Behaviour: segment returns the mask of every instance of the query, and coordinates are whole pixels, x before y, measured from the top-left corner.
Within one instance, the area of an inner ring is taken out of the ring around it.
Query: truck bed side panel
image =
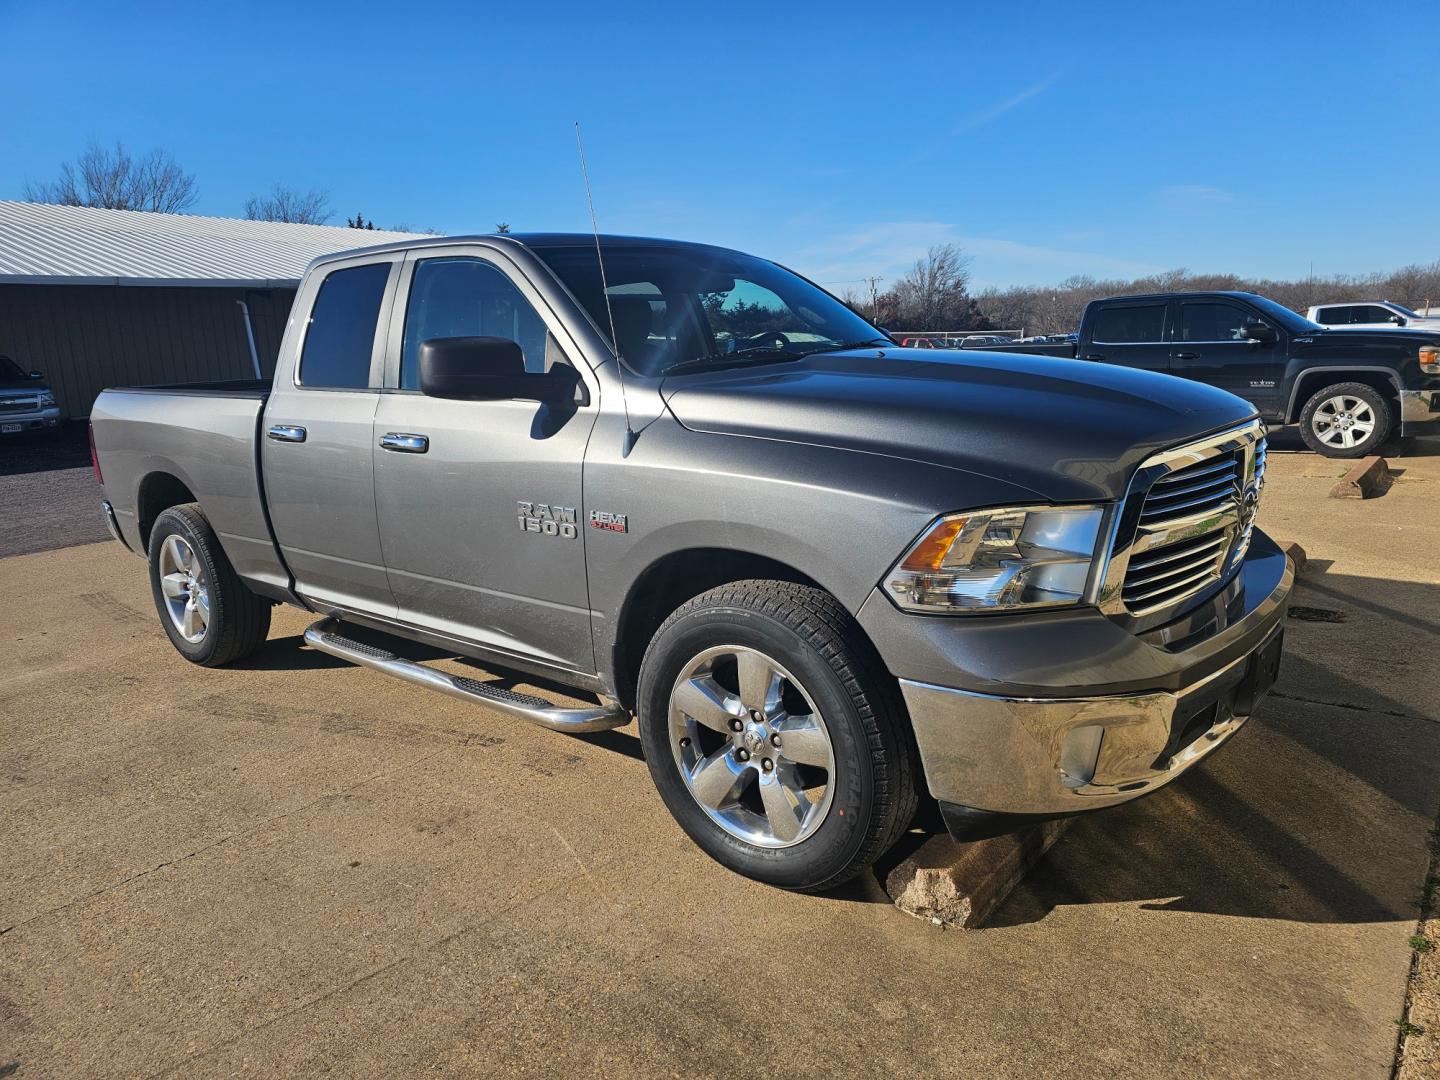
[[[167,475],[182,483],[199,502],[239,576],[266,595],[288,599],[290,579],[274,543],[265,510],[258,467],[257,439],[267,392],[259,387],[204,391],[211,388],[189,387],[173,389],[105,390],[95,402],[92,420],[105,491],[115,510],[122,533],[134,551],[143,552],[141,497],[146,483]]]

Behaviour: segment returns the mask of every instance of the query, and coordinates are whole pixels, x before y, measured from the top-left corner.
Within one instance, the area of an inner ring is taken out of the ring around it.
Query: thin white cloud
[[[884,277],[882,289],[904,274],[933,244],[956,243],[972,260],[973,287],[1058,281],[1075,274],[1134,277],[1163,269],[1147,262],[1093,252],[1071,250],[1001,238],[970,235],[954,224],[932,221],[878,223],[834,235],[828,240],[800,250],[780,260],[820,282],[851,282],[876,273]]]
[[[1216,186],[1201,184],[1179,184],[1160,188],[1155,197],[1162,205],[1174,209],[1191,209],[1207,205],[1233,202],[1236,198],[1232,193]]]
[[[1046,77],[1006,99],[962,119],[951,129],[951,135],[956,135],[970,131],[990,123],[1049,89],[1065,71],[1063,67],[1056,70]]]

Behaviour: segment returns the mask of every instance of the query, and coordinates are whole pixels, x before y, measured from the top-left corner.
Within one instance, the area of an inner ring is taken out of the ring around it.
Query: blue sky
[[[840,291],[869,272],[892,278],[932,242],[957,241],[972,257],[976,285],[1053,282],[1075,273],[1122,277],[1170,267],[1282,277],[1371,271],[1440,258],[1440,3],[922,3],[593,3],[333,4],[129,5],[0,1],[7,105],[0,116],[0,198],[18,197],[26,179],[49,179],[90,140],[123,139],[134,151],[162,145],[199,178],[197,213],[239,216],[246,198],[276,182],[329,189],[337,211],[450,232],[588,228],[571,125],[581,120],[602,229],[718,242],[778,259]]]

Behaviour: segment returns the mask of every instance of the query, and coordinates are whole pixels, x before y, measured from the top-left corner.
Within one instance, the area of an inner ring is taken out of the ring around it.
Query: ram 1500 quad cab
[[[1440,436],[1440,334],[1419,329],[1403,330],[1321,326],[1266,298],[1244,292],[1189,292],[1115,297],[1092,301],[1084,311],[1077,345],[1007,345],[999,350],[1065,356],[1168,373],[1225,389],[1253,403],[1264,421],[1275,425],[1296,424],[1308,447],[1327,457],[1356,458],[1372,453],[1391,436]]]
[[[565,732],[637,725],[661,799],[688,835],[726,867],[785,888],[826,889],[857,873],[896,841],[928,797],[956,837],[990,836],[1033,821],[1126,803],[1171,781],[1231,738],[1276,677],[1293,568],[1255,524],[1266,449],[1256,410],[1233,394],[1163,374],[1045,357],[900,348],[826,292],[774,263],[716,247],[637,239],[539,235],[427,240],[328,256],[312,264],[298,293],[272,382],[104,391],[91,415],[107,520],[120,543],[147,558],[160,625],[186,660],[209,666],[238,660],[264,642],[274,602],[307,608],[320,617],[305,635],[314,649]],[[404,658],[404,638],[594,696],[578,708]]]

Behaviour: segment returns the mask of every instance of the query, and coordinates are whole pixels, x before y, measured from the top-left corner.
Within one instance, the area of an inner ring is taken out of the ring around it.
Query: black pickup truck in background
[[[1251,402],[1270,425],[1297,424],[1310,448],[1328,457],[1355,458],[1372,452],[1391,436],[1440,435],[1440,334],[1420,331],[1326,329],[1268,298],[1244,292],[1189,292],[1114,297],[1090,302],[1083,314],[1078,343],[988,346],[988,350],[1072,357],[1167,373],[1225,389]]]

